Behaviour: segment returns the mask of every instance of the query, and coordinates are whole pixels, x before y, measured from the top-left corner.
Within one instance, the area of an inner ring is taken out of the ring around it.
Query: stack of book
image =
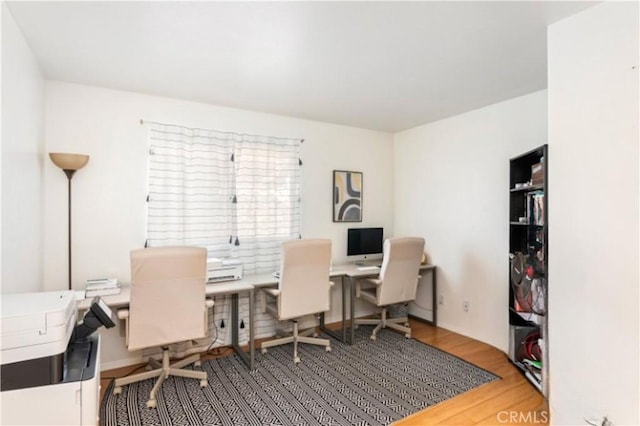
[[[97,279],[90,279],[86,281],[85,296],[87,298],[98,296],[103,296],[119,294],[120,292],[120,286],[119,282],[117,278],[101,278]]]
[[[525,374],[534,385],[540,389],[541,389],[542,375],[541,370],[542,366],[541,362],[536,360],[524,359],[523,364],[525,368]]]

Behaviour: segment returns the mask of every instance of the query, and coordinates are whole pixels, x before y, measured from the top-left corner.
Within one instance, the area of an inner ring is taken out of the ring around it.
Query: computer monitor
[[[366,260],[366,255],[379,254],[383,254],[383,230],[382,226],[377,228],[348,228],[347,256],[363,256]]]

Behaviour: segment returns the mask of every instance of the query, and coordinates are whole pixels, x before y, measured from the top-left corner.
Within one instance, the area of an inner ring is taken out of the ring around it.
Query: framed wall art
[[[335,170],[333,172],[333,222],[362,222],[362,204],[363,176],[362,172]]]

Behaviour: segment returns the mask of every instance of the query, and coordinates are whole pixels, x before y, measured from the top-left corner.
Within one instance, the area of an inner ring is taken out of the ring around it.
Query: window
[[[210,257],[237,258],[243,262],[245,273],[256,273],[275,270],[279,263],[281,242],[300,237],[300,140],[231,133],[152,123],[150,129],[149,182],[147,246],[180,245],[193,245],[207,247]]]

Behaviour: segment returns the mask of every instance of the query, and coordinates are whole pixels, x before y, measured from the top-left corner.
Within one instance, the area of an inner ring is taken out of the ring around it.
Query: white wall
[[[531,149],[546,143],[547,131],[546,91],[538,92],[395,134],[394,153],[394,228],[397,235],[417,235],[425,237],[427,254],[438,267],[438,293],[444,297],[444,303],[438,306],[438,325],[488,343],[506,351],[508,347],[508,284],[509,159]],[[463,301],[470,301],[470,312],[463,312]]]
[[[115,276],[126,282],[130,279],[129,251],[141,247],[145,242],[147,153],[147,128],[140,124],[140,119],[227,131],[304,138],[302,149],[302,234],[306,237],[327,237],[333,240],[333,256],[335,264],[346,260],[346,228],[357,226],[383,226],[388,234],[392,235],[392,160],[392,134],[317,122],[100,88],[49,81],[46,85],[46,151],[75,152],[89,154],[91,158],[87,166],[73,177],[73,287],[81,290],[86,279],[102,276]],[[63,289],[67,285],[66,228],[66,177],[49,160],[45,164],[45,290]],[[363,222],[355,224],[332,223],[332,173],[334,169],[362,171],[364,175]],[[103,365],[113,367],[129,356],[116,329],[102,332],[114,339],[104,345]],[[327,318],[328,322],[339,319],[339,290],[337,285],[333,292],[334,311]]]
[[[2,24],[2,142],[1,155],[2,169],[1,173],[2,185],[1,240],[2,256],[1,293],[32,292],[42,291],[42,243],[43,239],[42,178],[42,168],[44,153],[44,79],[39,65],[22,35],[4,1],[1,6]]]
[[[554,424],[584,424],[584,417],[607,417],[617,424],[639,424],[639,269],[638,64],[638,3],[611,3],[596,6],[550,26],[548,35],[549,51],[549,225],[550,393],[551,419]]]

